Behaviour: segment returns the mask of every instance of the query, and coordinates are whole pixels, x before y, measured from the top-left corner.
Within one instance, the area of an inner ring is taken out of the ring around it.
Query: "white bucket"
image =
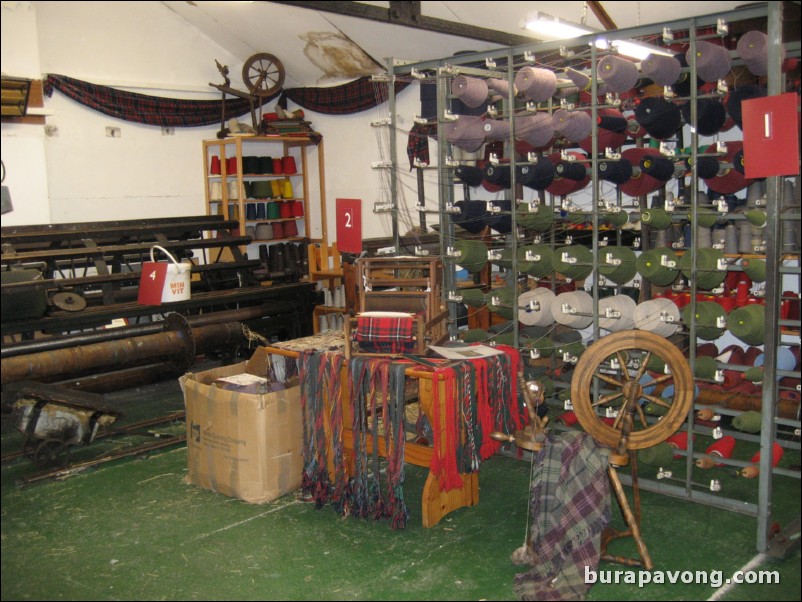
[[[153,246],[150,250],[150,257],[152,262],[156,261],[154,257],[154,249],[158,249],[168,257],[172,262],[168,264],[161,300],[164,303],[189,300],[191,293],[191,270],[192,264],[187,260],[180,263],[165,249],[160,246]]]

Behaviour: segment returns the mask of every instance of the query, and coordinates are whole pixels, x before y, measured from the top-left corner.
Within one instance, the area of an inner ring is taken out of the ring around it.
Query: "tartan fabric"
[[[359,345],[360,350],[367,352],[382,353],[410,353],[416,349],[416,342],[412,339],[415,331],[415,322],[413,317],[359,317],[357,321],[357,328],[354,335],[354,339]]]
[[[165,98],[118,90],[113,88],[93,84],[61,75],[49,74],[44,82],[44,92],[49,98],[56,89],[77,102],[107,115],[124,120],[151,125],[178,127],[192,127],[220,123],[222,113],[220,100],[194,100]],[[226,116],[234,117],[249,113],[251,104],[243,99],[226,99]],[[262,104],[266,103],[278,96],[278,92],[272,96],[262,98]]]
[[[363,77],[348,83],[337,86],[314,88],[313,87],[288,89],[283,91],[282,96],[279,103],[286,107],[286,98],[306,109],[324,114],[335,115],[352,114],[375,107],[387,101],[389,97],[386,83],[375,82],[369,77]],[[410,83],[396,80],[394,86],[396,94],[406,88]]]
[[[414,169],[414,162],[417,159],[426,164],[430,164],[430,156],[429,151],[428,138],[432,137],[436,139],[437,129],[437,124],[419,124],[414,124],[409,133],[407,147],[407,153],[410,164],[410,170]]]
[[[515,576],[515,592],[521,600],[582,600],[590,587],[584,580],[585,567],[598,569],[600,536],[610,519],[610,499],[607,472],[609,449],[598,446],[589,434],[577,432],[566,432],[559,436],[550,435],[533,462],[530,499],[531,527],[530,531],[529,552],[533,566],[530,570]]]
[[[44,93],[49,97],[57,90],[79,103],[105,114],[123,120],[157,126],[190,127],[215,124],[221,121],[222,111],[221,100],[191,100],[159,97],[124,91],[83,81],[57,74],[49,74],[44,83]],[[355,113],[375,107],[388,100],[386,84],[373,82],[368,78],[362,78],[342,85],[324,88],[294,88],[276,91],[273,95],[260,98],[262,106],[279,97],[279,103],[286,109],[288,98],[305,109],[331,115]],[[225,114],[229,119],[250,113],[250,101],[231,97],[225,101]],[[395,81],[396,94],[407,87],[410,83]]]

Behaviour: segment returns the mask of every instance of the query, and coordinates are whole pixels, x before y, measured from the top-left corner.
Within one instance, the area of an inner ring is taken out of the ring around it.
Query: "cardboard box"
[[[303,442],[300,388],[296,385],[283,390],[256,394],[224,388],[215,380],[243,373],[267,376],[270,355],[259,348],[249,362],[184,375],[180,379],[185,398],[189,473],[186,479],[189,483],[252,503],[263,503],[277,498],[300,487],[303,468]]]

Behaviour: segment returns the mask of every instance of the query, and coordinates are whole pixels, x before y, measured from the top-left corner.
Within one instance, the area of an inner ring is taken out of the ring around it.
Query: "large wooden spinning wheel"
[[[686,418],[693,401],[694,382],[692,373],[686,359],[678,348],[661,336],[645,331],[629,330],[608,335],[590,346],[577,363],[571,385],[571,398],[579,423],[597,442],[616,449],[624,436],[626,441],[626,448],[619,451],[644,449],[660,443],[676,432]],[[664,416],[658,420],[645,414],[643,407],[648,404],[660,409]],[[666,365],[665,372],[656,377],[647,371],[647,366]],[[612,426],[601,419],[610,408],[615,416]],[[655,393],[668,387],[668,395]],[[628,414],[632,424],[626,425]]]
[[[243,80],[252,95],[262,97],[270,96],[282,88],[285,77],[285,68],[279,59],[270,53],[259,53],[252,56],[244,63],[242,73]]]
[[[622,532],[608,527],[602,534],[600,559],[652,570],[653,563],[640,531],[640,499],[634,450],[650,447],[663,441],[675,432],[686,418],[693,402],[694,382],[690,367],[679,349],[664,338],[650,332],[631,330],[612,334],[597,341],[582,356],[575,369],[571,389],[571,397],[575,412],[582,427],[598,442],[613,449],[609,459],[608,475],[628,529]],[[638,549],[639,560],[608,554],[608,544],[616,538],[632,536]],[[616,469],[630,462],[634,496],[634,513],[629,504]],[[663,413],[662,419],[648,418],[642,406],[651,403]],[[611,424],[605,423],[600,417],[610,409],[615,416]],[[656,376],[647,368],[665,365],[664,372]]]

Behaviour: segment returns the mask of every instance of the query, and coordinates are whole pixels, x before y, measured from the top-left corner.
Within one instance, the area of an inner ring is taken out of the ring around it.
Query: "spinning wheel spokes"
[[[575,412],[583,428],[600,443],[615,449],[621,439],[625,413],[631,413],[633,418],[628,424],[627,449],[634,450],[650,447],[666,439],[678,429],[689,411],[693,396],[693,376],[682,353],[664,338],[645,331],[623,331],[605,337],[590,347],[582,356],[575,369],[571,396]],[[649,402],[666,412],[660,420],[650,424],[640,405]],[[646,369],[656,355],[668,368],[668,374],[650,377]],[[648,389],[672,381],[674,386],[672,395],[660,397]],[[612,425],[602,421],[597,411],[615,406],[617,413]],[[593,399],[594,378],[607,386]],[[613,403],[622,398],[624,403]]]
[[[279,59],[273,55],[268,53],[259,53],[250,57],[243,66],[242,77],[251,94],[262,97],[271,95],[280,89],[283,85],[285,77],[285,71],[283,65]]]

